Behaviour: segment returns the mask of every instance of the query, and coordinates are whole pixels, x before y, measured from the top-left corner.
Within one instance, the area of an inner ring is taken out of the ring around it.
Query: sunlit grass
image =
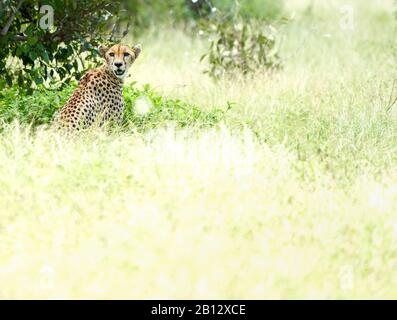
[[[0,159],[1,167],[0,213],[1,217],[0,270],[1,293],[2,297],[79,298],[287,298],[395,297],[397,252],[397,209],[396,176],[394,172],[376,179],[363,175],[347,188],[342,191],[315,161],[311,165],[317,180],[309,183],[301,179],[301,170],[294,165],[297,159],[282,146],[269,147],[258,143],[248,129],[237,137],[224,128],[196,133],[188,131],[176,132],[171,129],[162,129],[147,135],[116,134],[112,135],[98,133],[68,140],[55,133],[40,130],[33,138],[23,129],[12,127],[2,134]]]
[[[397,298],[397,119],[396,106],[387,111],[396,70],[394,21],[392,17],[392,1],[351,1],[355,14],[355,29],[347,31],[339,28],[339,8],[343,1],[313,1],[312,11],[306,10],[308,1],[286,1],[287,16],[296,10],[294,20],[279,28],[284,69],[272,75],[256,75],[250,80],[240,78],[213,83],[202,71],[206,67],[198,61],[206,46],[206,39],[192,38],[179,30],[165,30],[142,37],[143,54],[133,67],[132,79],[138,87],[147,82],[166,97],[180,98],[208,110],[232,101],[234,106],[223,122],[210,129],[187,128],[177,131],[170,122],[162,124],[156,129],[144,133],[92,131],[75,137],[65,137],[51,130],[39,129],[33,133],[23,125],[6,125],[0,136],[0,298]]]

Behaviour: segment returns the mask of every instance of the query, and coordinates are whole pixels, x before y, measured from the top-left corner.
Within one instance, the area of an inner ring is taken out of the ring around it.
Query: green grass
[[[210,127],[218,123],[224,118],[225,114],[231,107],[230,103],[226,102],[224,107],[214,107],[208,112],[202,110],[197,106],[185,102],[178,99],[171,99],[157,93],[151,88],[149,84],[145,84],[142,89],[135,88],[133,83],[125,86],[124,91],[125,110],[124,115],[123,127],[140,131],[145,131],[168,123],[172,123],[179,128],[190,126],[194,126],[202,128],[206,127]],[[56,113],[71,94],[76,86],[76,83],[64,89],[56,91],[52,91],[42,87],[37,88],[32,95],[28,95],[22,90],[15,88],[5,90],[0,95],[0,117],[3,125],[15,122],[27,125],[34,128],[41,125],[45,125],[49,126]]]
[[[25,97],[15,89],[1,92],[0,115],[4,121],[0,137],[0,298],[397,298],[397,105],[388,108],[397,71],[395,28],[391,1],[373,2],[353,1],[355,29],[346,31],[339,28],[341,1],[315,1],[311,10],[307,10],[308,1],[285,1],[286,14],[296,11],[295,19],[279,29],[284,68],[273,75],[256,74],[252,79],[240,78],[213,83],[202,71],[206,67],[198,62],[208,39],[192,38],[177,29],[142,36],[143,54],[132,68],[134,83],[129,82],[124,93],[127,109],[123,128],[110,131],[89,131],[69,139],[44,126],[69,95],[73,87],[61,92],[38,91],[31,97]],[[33,122],[34,131],[27,125]]]

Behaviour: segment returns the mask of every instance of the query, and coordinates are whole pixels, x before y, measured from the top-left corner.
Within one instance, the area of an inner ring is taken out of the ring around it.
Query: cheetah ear
[[[141,50],[141,46],[142,45],[138,44],[137,45],[132,48],[134,49],[132,49],[135,55],[135,59],[138,58],[139,54],[140,56]]]
[[[110,49],[106,47],[101,45],[102,46],[99,46],[98,50],[100,54],[100,56],[104,58],[106,53],[106,52]]]

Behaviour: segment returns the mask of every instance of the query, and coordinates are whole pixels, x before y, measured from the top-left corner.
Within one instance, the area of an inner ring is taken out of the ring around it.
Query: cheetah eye
[[[126,57],[130,56],[130,54],[126,52],[124,53],[124,57]]]
[[[108,54],[110,55],[108,56],[114,57],[116,55],[112,52]]]

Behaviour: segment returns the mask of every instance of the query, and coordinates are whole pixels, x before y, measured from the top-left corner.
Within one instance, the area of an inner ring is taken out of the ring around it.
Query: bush
[[[274,28],[252,21],[247,21],[236,15],[233,19],[225,19],[221,18],[209,23],[205,22],[202,26],[210,40],[210,44],[208,52],[203,55],[201,59],[208,58],[209,68],[206,72],[214,78],[218,78],[240,72],[245,75],[255,72],[265,72],[277,69],[281,66],[281,62],[276,45],[274,32]]]
[[[233,5],[233,1],[229,0],[177,0],[169,1],[147,0],[121,0],[122,9],[121,12],[121,20],[128,21],[133,25],[132,30],[135,34],[139,34],[146,28],[153,24],[170,23],[191,22],[194,26],[196,19],[207,19],[211,17],[215,11],[229,12]],[[283,0],[276,1],[270,0],[241,0],[239,3],[239,10],[242,18],[247,19],[254,19],[270,21],[275,19],[280,16],[283,8]]]
[[[186,0],[190,8],[190,17],[201,18],[207,17],[216,11],[229,12],[235,5],[237,3],[241,17],[245,19],[253,19],[269,21],[274,20],[281,16],[283,9],[283,0],[242,0],[238,1],[226,0]]]
[[[2,0],[0,4],[0,86],[17,84],[32,91],[34,84],[38,85],[48,81],[62,80],[59,85],[67,83],[75,77],[79,78],[84,70],[84,62],[78,58],[81,53],[88,52],[84,58],[96,65],[98,61],[95,47],[109,36],[108,23],[113,15],[118,15],[119,1],[95,0],[68,1],[58,0],[49,0],[44,3],[53,8],[53,27],[50,22],[51,12],[44,10],[40,14],[40,9],[49,9],[41,6],[42,2],[38,0],[25,1],[21,0]]]
[[[211,127],[217,124],[223,120],[227,111],[231,110],[231,103],[227,102],[226,108],[215,107],[209,111],[205,111],[195,105],[190,104],[179,99],[170,99],[160,95],[151,89],[150,85],[145,85],[142,90],[138,90],[132,87],[125,88],[124,93],[124,97],[126,105],[126,109],[124,115],[124,123],[132,126],[142,131],[148,129],[154,128],[171,122],[176,126],[180,128],[189,126],[204,127]]]
[[[10,123],[16,120],[23,124],[36,126],[50,123],[56,110],[63,105],[71,94],[74,88],[73,86],[67,86],[62,90],[50,90],[41,86],[32,92],[32,94],[27,94],[26,92],[15,86],[11,88],[3,90],[0,94],[0,118],[3,123]]]
[[[170,122],[179,127],[195,126],[200,127],[211,127],[222,121],[226,113],[230,108],[230,104],[225,108],[214,108],[208,112],[201,109],[197,106],[190,104],[179,99],[169,99],[160,95],[151,89],[149,85],[145,85],[141,90],[134,88],[133,86],[125,87],[124,92],[124,98],[126,106],[124,116],[124,126],[133,128],[141,131],[165,125]],[[74,90],[75,85],[67,86],[62,90],[49,90],[41,86],[35,90],[31,95],[27,95],[24,91],[14,87],[0,92],[0,118],[3,123],[10,123],[16,120],[23,124],[30,125],[34,127],[45,124],[50,124],[55,112],[60,109]],[[141,103],[146,104],[147,109],[143,111],[138,109]]]
[[[163,23],[174,22],[178,22],[192,18],[192,11],[189,5],[190,0],[177,0],[169,1],[147,0],[121,0],[122,9],[121,12],[121,21],[131,23],[132,27],[132,31],[135,35],[139,35],[147,28],[154,24],[158,25]]]
[[[269,21],[274,20],[280,17],[283,11],[283,0],[238,0],[239,7],[239,11],[242,17],[246,19],[255,19]],[[230,10],[231,5],[233,2],[229,0],[214,0],[213,5],[218,8],[222,11],[226,11]]]

